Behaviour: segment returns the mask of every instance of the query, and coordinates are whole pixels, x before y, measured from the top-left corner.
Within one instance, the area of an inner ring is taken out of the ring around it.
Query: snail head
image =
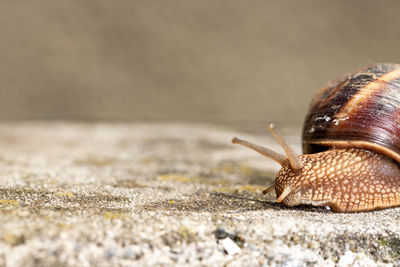
[[[265,194],[275,189],[277,197],[277,202],[282,202],[287,205],[293,206],[298,204],[296,199],[292,199],[296,197],[295,196],[293,189],[289,182],[286,182],[285,179],[279,179],[283,181],[277,184],[278,177],[290,177],[295,180],[303,180],[302,177],[295,177],[301,175],[302,171],[302,163],[301,159],[288,144],[281,134],[275,127],[271,122],[267,126],[270,131],[274,137],[284,150],[286,154],[286,156],[280,154],[272,150],[262,146],[257,145],[248,141],[235,137],[231,140],[233,144],[239,144],[247,147],[261,154],[262,155],[272,159],[281,165],[282,167],[278,174],[274,184],[265,189],[263,192]]]

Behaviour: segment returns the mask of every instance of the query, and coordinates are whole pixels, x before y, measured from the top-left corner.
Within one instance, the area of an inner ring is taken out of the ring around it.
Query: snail
[[[273,184],[262,192],[265,194],[275,189],[278,202],[290,207],[300,205],[325,206],[337,212],[355,212],[368,211],[400,206],[400,64],[375,64],[352,74],[342,76],[332,81],[313,98],[304,122],[302,136],[303,155],[298,156],[285,140],[272,123],[267,126],[286,154],[284,156],[269,149],[235,137],[232,139],[232,143],[246,146],[279,163],[282,167],[278,173]]]

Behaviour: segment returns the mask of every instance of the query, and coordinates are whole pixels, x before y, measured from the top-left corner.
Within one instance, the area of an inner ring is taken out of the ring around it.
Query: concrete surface
[[[131,266],[135,264],[145,266],[164,265],[289,266],[347,266],[400,265],[400,208],[358,214],[337,214],[324,209],[307,207],[287,208],[275,203],[273,193],[265,198],[260,191],[271,184],[278,166],[247,149],[229,144],[232,136],[241,136],[280,151],[268,134],[252,134],[209,125],[161,124],[96,124],[31,122],[27,123],[2,123],[0,129],[0,266]],[[288,139],[299,150],[298,137],[289,134]]]

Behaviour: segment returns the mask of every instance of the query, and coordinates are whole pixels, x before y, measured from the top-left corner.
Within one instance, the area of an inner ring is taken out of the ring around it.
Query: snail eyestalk
[[[296,171],[300,170],[302,166],[300,160],[299,160],[297,155],[294,151],[288,144],[280,132],[275,128],[274,124],[270,123],[267,126],[270,131],[279,144],[281,145],[285,152],[290,162],[290,164],[293,170]]]
[[[289,186],[287,186],[277,199],[277,202],[280,203],[291,193],[291,187]]]
[[[275,189],[275,184],[272,184],[272,185],[263,190],[263,194],[265,195],[269,193],[270,192]]]
[[[239,144],[247,147],[265,156],[274,160],[280,164],[282,167],[287,160],[288,159],[284,156],[267,148],[257,145],[245,140],[240,139],[236,137],[235,136],[232,140],[232,143],[235,144]]]

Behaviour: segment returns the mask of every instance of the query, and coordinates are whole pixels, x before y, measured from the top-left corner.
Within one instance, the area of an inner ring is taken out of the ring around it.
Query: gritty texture
[[[262,190],[271,185],[279,167],[275,163],[245,148],[229,144],[232,136],[238,135],[280,152],[279,147],[267,134],[257,135],[213,126],[164,123],[160,124],[95,124],[30,122],[32,123],[1,123],[0,129],[0,266],[152,266],[169,265],[186,266],[201,265],[254,266],[295,266],[400,265],[400,208],[363,213],[339,214],[322,208],[304,207],[289,208],[277,203],[273,194],[262,196]],[[287,137],[298,153],[299,143],[296,136]],[[240,249],[228,242],[226,238],[231,239]]]

